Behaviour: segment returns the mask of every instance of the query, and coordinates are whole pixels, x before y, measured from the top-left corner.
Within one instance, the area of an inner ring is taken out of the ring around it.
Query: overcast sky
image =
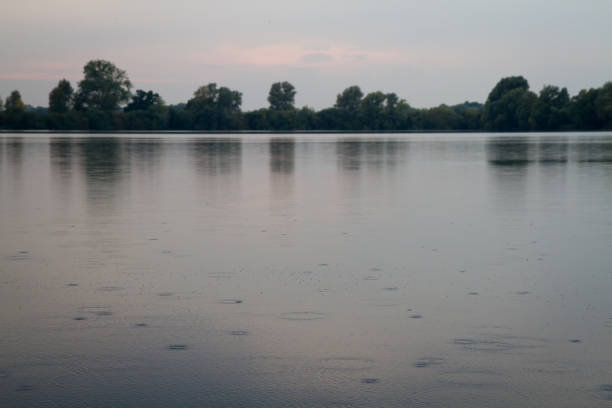
[[[354,83],[365,91],[395,92],[414,107],[436,106],[441,103],[453,104],[469,100],[484,101],[489,91],[502,76],[524,75],[536,92],[545,84],[567,86],[572,95],[581,89],[599,86],[612,79],[612,1],[608,0],[446,0],[316,0],[302,1],[280,0],[26,0],[14,1],[0,0],[0,95],[6,97],[13,88],[20,90],[26,104],[47,106],[49,90],[63,77],[75,83],[82,78],[82,68],[90,59],[107,59],[126,70],[136,89],[155,90],[169,103],[185,102],[198,86],[211,82],[242,91],[244,110],[267,106],[266,95],[272,82],[288,80],[297,88],[296,104],[320,108],[333,105],[336,94]]]

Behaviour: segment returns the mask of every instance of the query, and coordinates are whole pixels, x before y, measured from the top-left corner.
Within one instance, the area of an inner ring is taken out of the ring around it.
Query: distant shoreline
[[[328,134],[509,134],[562,134],[585,133],[611,133],[612,129],[608,130],[573,130],[551,131],[496,131],[474,130],[385,130],[377,131],[355,130],[297,130],[293,131],[283,130],[201,130],[124,130],[30,130],[26,129],[14,130],[0,129],[0,135],[7,134],[109,134],[116,135],[125,134],[129,135],[148,134],[183,134],[187,135],[210,134],[230,135],[234,134],[247,135],[285,134],[289,135],[300,134],[319,134],[323,135]]]
[[[414,108],[396,94],[377,91],[365,94],[358,85],[349,86],[337,95],[336,101],[332,106],[318,110],[305,106],[300,108],[295,105],[296,88],[287,81],[272,83],[268,97],[269,107],[246,111],[241,110],[242,92],[212,83],[200,86],[186,103],[167,105],[157,92],[138,89],[134,92],[126,72],[106,60],[91,60],[84,67],[84,79],[78,82],[76,90],[67,79],[61,79],[49,95],[49,107],[36,107],[25,104],[18,90],[12,91],[5,101],[0,101],[0,129],[7,130],[55,132],[84,131],[95,133],[121,132],[146,133],[157,132],[217,134],[239,133],[244,134],[276,133],[280,134],[413,133],[524,132],[600,130],[612,129],[612,82],[607,82],[599,88],[584,89],[570,97],[568,89],[546,84],[538,94],[530,90],[528,81],[523,76],[511,76],[500,79],[491,91],[484,103],[467,101],[453,105],[442,104],[431,108]]]

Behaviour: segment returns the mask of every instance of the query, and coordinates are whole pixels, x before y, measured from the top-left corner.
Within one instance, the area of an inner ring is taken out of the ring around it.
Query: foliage
[[[84,74],[84,79],[80,81],[78,85],[79,89],[75,96],[74,107],[78,110],[98,110],[106,112],[116,111],[120,105],[128,101],[130,97],[130,90],[132,85],[125,71],[118,68],[111,62],[103,60],[92,60],[85,65],[83,70]]]
[[[132,96],[132,100],[124,109],[125,112],[140,110],[147,110],[157,108],[161,108],[165,106],[165,104],[163,100],[158,93],[155,93],[151,90],[147,92],[140,90],[136,90],[136,94]]]
[[[476,130],[480,129],[481,116],[484,105],[480,103],[476,102],[471,102],[467,101],[462,104],[458,104],[450,107],[453,111],[459,115],[461,119],[458,129],[465,130]]]
[[[569,120],[567,110],[570,100],[566,87],[561,89],[555,86],[545,86],[540,92],[539,98],[535,104],[529,121],[532,129],[546,131],[553,131],[558,130],[565,126]]]
[[[169,111],[160,95],[152,91],[137,90],[130,103],[124,109],[124,114],[117,114],[115,120],[117,128],[129,130],[162,130],[168,128],[169,116]]]
[[[49,112],[62,114],[67,112],[71,109],[72,105],[73,94],[74,92],[70,82],[65,79],[61,79],[55,88],[50,92],[49,97]]]
[[[446,105],[442,105],[429,109],[424,109],[419,112],[419,119],[420,127],[425,130],[449,130],[460,129],[461,116],[452,109]]]
[[[529,130],[529,120],[534,105],[537,101],[537,96],[529,91],[529,85],[526,79],[521,76],[514,76],[501,79],[489,94],[487,101],[484,106],[481,119],[484,130],[505,131],[512,131]]]
[[[167,106],[159,94],[152,91],[137,90],[134,95],[130,95],[131,84],[126,73],[108,61],[94,60],[84,66],[84,79],[79,82],[76,94],[67,80],[61,80],[49,95],[49,108],[25,105],[18,91],[13,91],[6,99],[3,112],[0,98],[0,129],[117,130],[209,130],[298,131],[302,130],[333,131],[477,131],[482,130],[509,131],[599,130],[612,128],[612,82],[608,82],[600,88],[585,90],[570,98],[567,89],[549,85],[545,86],[538,95],[530,91],[528,81],[520,76],[502,78],[491,91],[484,105],[477,102],[466,102],[450,106],[443,104],[433,108],[415,109],[394,93],[372,92],[364,96],[358,85],[350,86],[337,95],[334,106],[317,111],[308,107],[294,108],[295,88],[289,82],[279,82],[272,84],[268,98],[271,107],[241,112],[242,96],[240,92],[212,83],[199,87],[188,102]],[[118,108],[127,102],[124,110]]]
[[[342,93],[337,95],[336,103],[334,107],[351,112],[357,112],[361,104],[363,93],[359,86],[351,86],[346,88]]]
[[[197,89],[186,105],[186,110],[190,112],[192,116],[192,124],[193,128],[203,130],[218,130],[241,129],[240,107],[242,102],[242,94],[237,91],[233,91],[226,87],[222,87],[218,88],[216,83],[210,83]]]
[[[5,105],[5,109],[7,113],[12,115],[24,113],[25,109],[25,105],[21,98],[20,91],[15,90],[6,98]]]
[[[291,110],[295,109],[294,105],[294,101],[296,93],[295,87],[290,83],[286,81],[280,82],[273,83],[270,89],[269,94],[267,99],[270,105],[270,109],[277,111]]]
[[[599,91],[597,96],[594,102],[594,106],[597,117],[603,128],[608,129],[612,129],[612,82],[607,82]]]
[[[568,109],[569,118],[573,129],[593,130],[602,128],[603,125],[598,117],[595,104],[599,94],[599,89],[592,89],[586,90],[582,90],[576,95],[572,97]]]
[[[512,76],[503,78],[499,81],[491,91],[488,96],[487,103],[492,103],[497,101],[501,99],[504,95],[513,90],[518,89],[525,91],[529,90],[529,85],[527,80],[521,76]]]

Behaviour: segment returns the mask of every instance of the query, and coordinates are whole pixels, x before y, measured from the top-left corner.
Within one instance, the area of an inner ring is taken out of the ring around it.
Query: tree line
[[[310,130],[331,131],[535,131],[594,130],[612,129],[612,81],[599,88],[586,89],[571,97],[566,88],[548,85],[537,94],[530,90],[528,81],[520,75],[503,78],[494,86],[484,104],[473,102],[420,109],[414,108],[394,93],[372,92],[365,95],[358,86],[351,86],[338,93],[334,106],[317,111],[308,107],[296,108],[295,103],[296,88],[287,81],[272,84],[268,96],[269,107],[245,112],[241,111],[242,93],[213,83],[199,87],[187,102],[173,105],[167,105],[158,93],[139,89],[132,93],[132,84],[125,71],[118,68],[111,62],[103,60],[92,60],[85,65],[83,71],[84,76],[75,89],[65,78],[50,92],[48,108],[25,105],[18,90],[14,90],[4,101],[0,97],[0,129],[99,130],[186,130],[219,131],[247,130],[256,131],[306,131]]]

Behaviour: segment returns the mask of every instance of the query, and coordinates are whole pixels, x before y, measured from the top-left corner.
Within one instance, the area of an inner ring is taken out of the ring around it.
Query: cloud
[[[465,56],[457,54],[457,50],[415,46],[378,48],[372,49],[349,43],[330,43],[321,41],[315,44],[311,42],[298,42],[268,43],[252,46],[232,42],[207,46],[192,42],[185,42],[176,47],[163,44],[134,47],[129,45],[101,50],[94,58],[109,59],[119,67],[126,70],[133,81],[154,84],[178,83],[208,76],[216,78],[223,77],[227,70],[249,72],[259,69],[303,69],[310,73],[319,72],[325,75],[344,75],[348,72],[387,68],[418,68],[429,69],[440,67],[450,68],[465,63]],[[26,60],[0,68],[0,80],[58,80],[62,78],[76,80],[82,77],[82,66],[94,56],[77,52],[62,62],[54,59]],[[165,57],[160,59],[160,53]]]
[[[314,62],[314,64],[319,63],[332,62],[333,58],[330,54],[322,52],[313,52],[315,53],[311,53],[303,55],[301,59],[301,62],[309,64]]]
[[[349,54],[344,56],[344,60],[348,63],[355,63],[362,62],[366,60],[367,60],[368,56],[364,54]]]
[[[298,68],[303,67],[307,68],[317,67],[330,69],[344,67],[353,68],[355,64],[379,65],[392,65],[397,64],[402,65],[410,62],[407,54],[396,49],[378,50],[374,51],[363,49],[358,46],[349,44],[336,44],[323,48],[312,48],[306,45],[295,43],[286,44],[281,43],[247,47],[231,44],[222,45],[205,51],[191,52],[189,60],[199,64],[212,64],[224,66],[263,67],[287,67]]]

